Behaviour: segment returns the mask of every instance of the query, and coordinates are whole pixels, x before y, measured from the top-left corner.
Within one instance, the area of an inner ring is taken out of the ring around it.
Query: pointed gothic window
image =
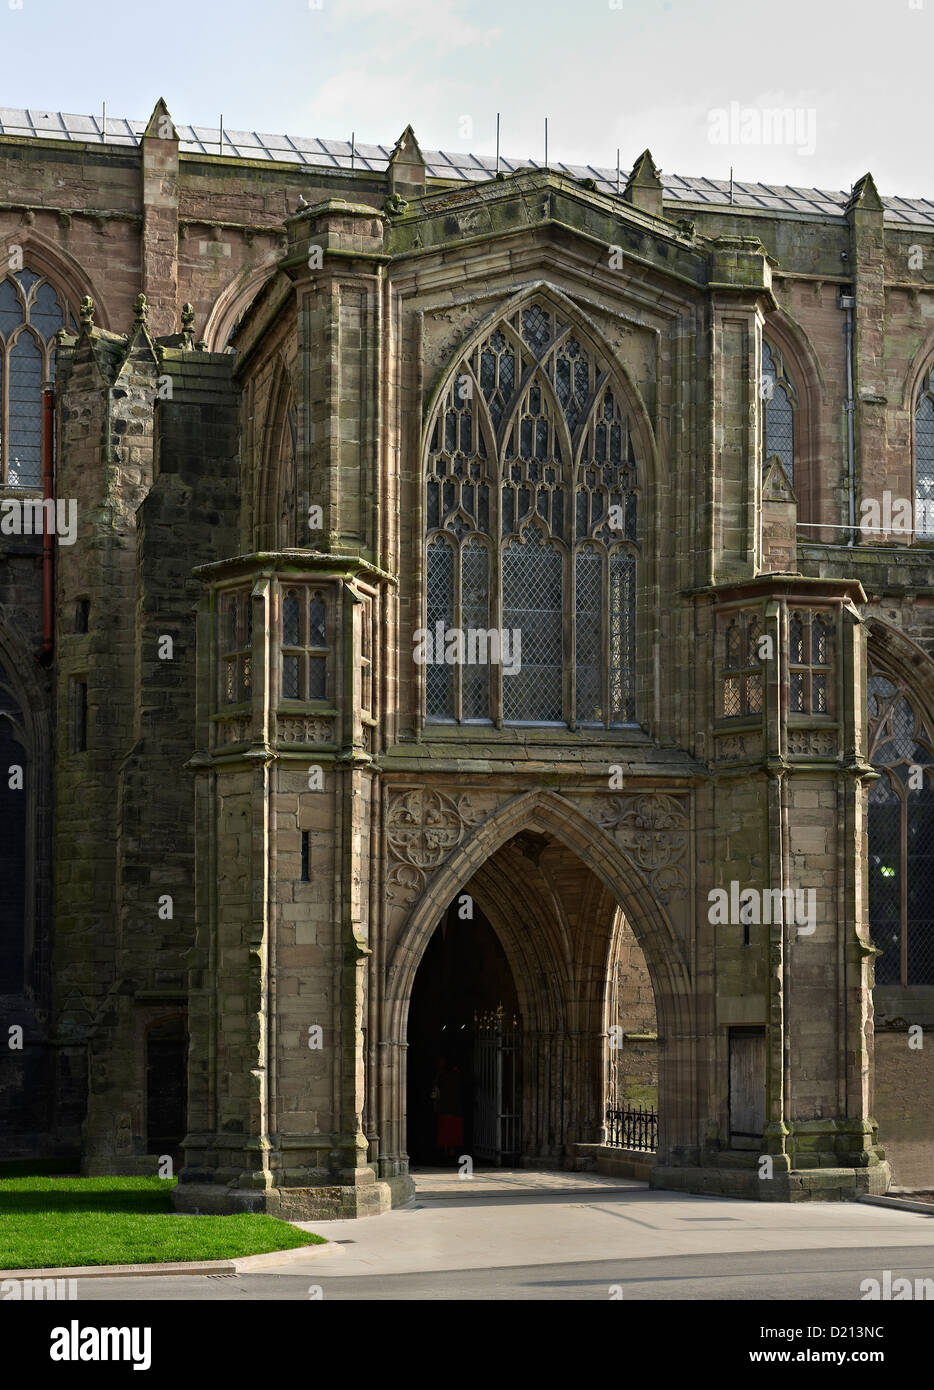
[[[0,280],[0,485],[25,489],[38,489],[41,485],[41,429],[43,384],[54,378],[55,333],[64,326],[75,333],[76,326],[63,299],[48,281],[32,270],[21,269]]]
[[[918,539],[934,539],[934,367],[925,376],[916,398],[915,409],[915,533]]]
[[[868,795],[869,913],[872,942],[884,953],[876,959],[875,979],[878,985],[934,986],[934,732],[903,689],[876,670],[868,679],[869,758],[880,774]]]
[[[614,727],[635,722],[635,593],[638,550],[638,473],[629,420],[608,364],[550,304],[534,302],[508,315],[464,360],[442,400],[430,430],[426,485],[426,711],[429,721]],[[449,634],[463,633],[463,661]]]
[[[764,407],[763,461],[767,463],[775,454],[779,456],[792,483],[794,479],[795,451],[795,436],[794,419],[797,400],[795,389],[787,375],[782,355],[763,339],[762,346],[762,396]]]

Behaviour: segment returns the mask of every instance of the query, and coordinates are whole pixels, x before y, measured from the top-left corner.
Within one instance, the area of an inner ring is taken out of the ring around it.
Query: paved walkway
[[[852,1248],[876,1245],[934,1246],[934,1218],[857,1203],[768,1203],[649,1190],[646,1184],[589,1174],[488,1170],[462,1180],[453,1171],[416,1173],[417,1196],[412,1206],[365,1220],[307,1224],[332,1240],[342,1242],[342,1253],[315,1259],[314,1280],[435,1270],[500,1268],[541,1263],[690,1256],[719,1252],[783,1251]]]
[[[325,1299],[542,1298],[607,1298],[609,1284],[624,1283],[627,1299],[720,1298],[860,1299],[860,1279],[888,1269],[910,1277],[934,1277],[934,1217],[858,1203],[772,1204],[649,1190],[645,1184],[588,1174],[485,1170],[466,1180],[449,1170],[416,1174],[417,1196],[410,1206],[368,1219],[306,1224],[336,1243],[334,1251],[239,1276],[80,1279],[80,1299],[307,1299],[316,1288]]]

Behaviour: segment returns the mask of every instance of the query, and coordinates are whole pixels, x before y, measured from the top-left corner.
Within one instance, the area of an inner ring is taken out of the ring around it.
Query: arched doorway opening
[[[448,1164],[468,1153],[476,1162],[498,1164],[517,1161],[520,1156],[519,1098],[521,1083],[518,1046],[519,1002],[509,961],[489,921],[467,892],[453,899],[429,941],[416,974],[409,1014],[407,1064],[407,1127],[410,1162],[415,1166]]]
[[[690,993],[677,944],[646,887],[630,882],[627,867],[594,824],[581,821],[574,805],[542,793],[533,806],[513,802],[500,828],[483,826],[493,843],[485,860],[468,848],[451,866],[409,918],[390,955],[388,1009],[398,1017],[400,1049],[393,1055],[406,1061],[402,1074],[388,1067],[381,1095],[381,1173],[392,1176],[426,1161],[425,1134],[432,1154],[430,1099],[436,1077],[443,1008],[440,922],[446,931],[472,925],[457,918],[457,904],[467,896],[491,930],[507,962],[518,1001],[518,1165],[541,1168],[572,1166],[581,1156],[575,1146],[606,1143],[609,1106],[651,1109],[659,1156],[676,1146],[680,1161],[695,1133],[690,1051]],[[486,1003],[495,1007],[505,991],[493,989]],[[611,1057],[611,1037],[625,1049]],[[392,1117],[395,1096],[400,1102],[397,1121]]]

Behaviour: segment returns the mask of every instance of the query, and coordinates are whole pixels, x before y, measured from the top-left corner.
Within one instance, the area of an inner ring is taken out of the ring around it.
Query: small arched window
[[[431,425],[426,478],[426,636],[416,660],[425,666],[426,713],[429,721],[556,724],[610,728],[635,722],[635,609],[639,479],[630,422],[609,362],[548,302],[535,302],[509,313],[461,362]]]
[[[920,539],[934,539],[934,367],[924,375],[915,402],[915,534]]]
[[[782,354],[762,339],[762,395],[764,406],[763,460],[766,462],[776,455],[781,459],[790,481],[794,483],[795,451],[795,414],[797,399],[795,389],[787,374]]]
[[[876,960],[876,984],[903,986],[934,985],[934,746],[934,734],[905,691],[879,672],[873,672],[868,679],[869,760],[881,774],[868,795],[869,913],[872,942],[883,952]]]
[[[63,326],[76,333],[76,326],[64,300],[48,280],[31,270],[21,269],[0,280],[0,484],[15,488],[36,489],[41,486],[41,448],[42,386],[54,377],[55,335]]]

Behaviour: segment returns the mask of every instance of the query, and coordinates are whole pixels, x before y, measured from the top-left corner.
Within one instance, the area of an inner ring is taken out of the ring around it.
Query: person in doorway
[[[463,1102],[463,1082],[458,1065],[448,1066],[443,1055],[439,1060],[437,1073],[432,1093],[437,1119],[436,1146],[440,1154],[448,1161],[456,1160],[463,1149],[464,1137]]]

